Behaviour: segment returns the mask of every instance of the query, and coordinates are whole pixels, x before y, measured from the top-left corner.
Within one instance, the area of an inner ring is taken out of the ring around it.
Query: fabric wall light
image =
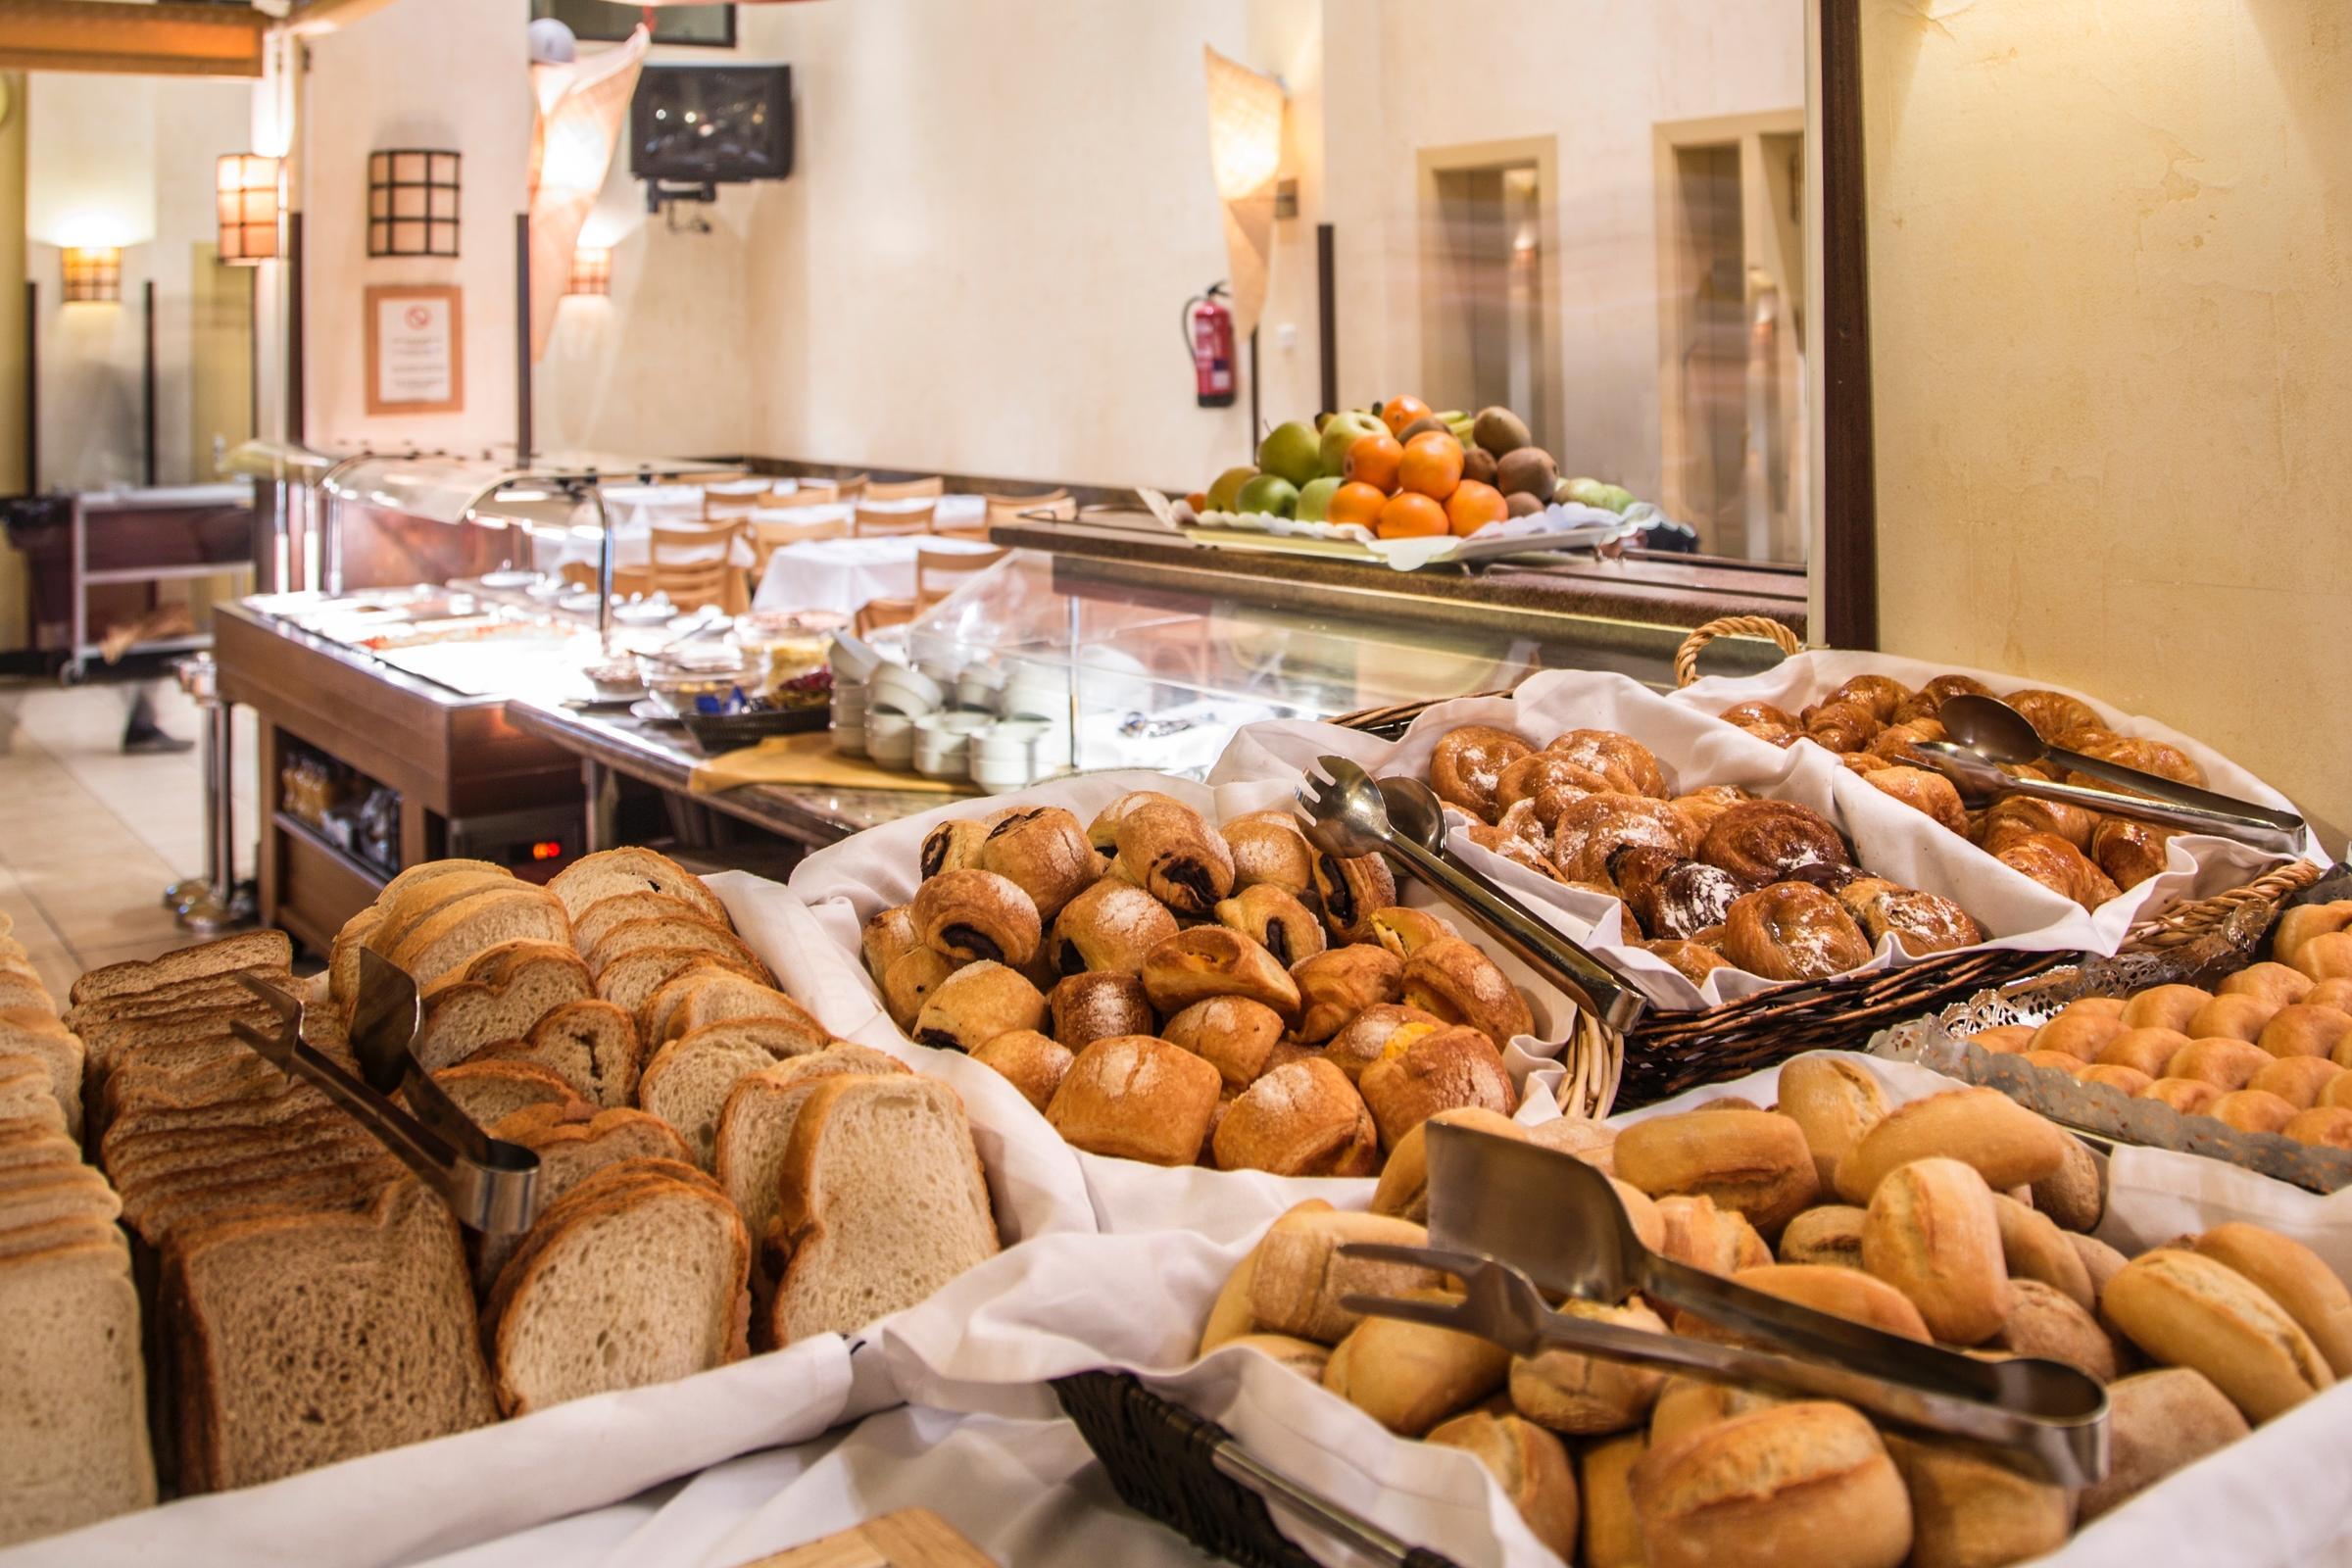
[[[68,247],[62,251],[63,296],[66,303],[120,303],[122,248],[113,246]]]
[[[217,160],[218,259],[225,265],[254,265],[277,258],[280,200],[280,159],[251,153],[223,155]]]
[[[582,246],[574,249],[564,294],[568,296],[604,297],[611,294],[612,255],[610,248]]]
[[[650,41],[649,31],[641,24],[623,44],[569,63],[534,63],[530,68],[531,87],[538,111],[534,126],[528,209],[531,358],[543,357],[581,233],[605,182]]]
[[[368,165],[368,253],[370,257],[411,256],[458,257],[459,253],[461,154],[451,150],[392,149],[370,153]]]
[[[1255,326],[1266,296],[1276,204],[1275,178],[1280,167],[1286,95],[1279,80],[1243,66],[1210,48],[1204,48],[1210,150],[1213,180],[1224,207],[1232,309],[1237,336],[1246,337]]]

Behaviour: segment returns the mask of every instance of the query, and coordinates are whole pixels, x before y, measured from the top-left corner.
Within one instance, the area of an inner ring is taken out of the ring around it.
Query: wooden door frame
[[[1873,649],[1879,645],[1873,388],[1870,356],[1860,0],[1818,0],[1817,42],[1821,236],[1821,331],[1808,334],[1823,365],[1822,458],[1815,478],[1823,489],[1823,547],[1817,561],[1822,610],[1813,639],[1827,648]]]
[[[1562,346],[1559,340],[1558,137],[1543,135],[1423,148],[1417,154],[1416,196],[1421,241],[1419,261],[1422,278],[1416,385],[1430,387],[1434,345],[1450,342],[1436,290],[1429,285],[1447,263],[1446,237],[1439,221],[1441,173],[1532,164],[1536,171],[1539,210],[1547,227],[1539,250],[1540,271],[1537,288],[1537,334],[1541,352],[1538,370],[1546,417],[1557,420],[1565,418]],[[1558,440],[1559,430],[1538,431],[1539,439]]]

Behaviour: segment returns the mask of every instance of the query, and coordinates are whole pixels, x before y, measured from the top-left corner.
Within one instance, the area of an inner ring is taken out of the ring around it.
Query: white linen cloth
[[[916,558],[918,550],[962,554],[984,553],[998,548],[976,540],[920,535],[801,541],[780,547],[772,555],[753,599],[756,610],[823,610],[851,615],[875,599],[914,599],[916,591]],[[814,521],[851,513],[847,505],[773,510],[763,515],[799,521]]]
[[[593,525],[571,527],[557,537],[535,532],[532,536],[532,564],[535,569],[552,574],[567,564],[579,564],[594,567],[599,561],[599,533]],[[651,521],[612,523],[614,566],[642,568],[651,565]],[[739,532],[733,539],[727,556],[734,565],[749,568],[756,559],[748,538]],[[697,547],[677,551],[673,559],[688,564],[713,558],[716,548]],[[702,526],[699,511],[687,518],[661,519],[663,526]]]

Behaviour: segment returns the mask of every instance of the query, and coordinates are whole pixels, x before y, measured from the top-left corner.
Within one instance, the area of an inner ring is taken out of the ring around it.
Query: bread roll
[[[1202,1333],[1199,1352],[1203,1355],[1220,1345],[1252,1332],[1256,1326],[1250,1302],[1257,1261],[1266,1240],[1262,1235],[1226,1280],[1215,1298]],[[1334,1213],[1331,1203],[1315,1198],[1295,1205],[1269,1227],[1267,1236],[1286,1222],[1311,1214]]]
[[[1094,1042],[1077,1054],[1047,1109],[1047,1117],[1067,1142],[1090,1152],[1167,1166],[1188,1165],[1197,1159],[1218,1102],[1221,1080],[1215,1068],[1200,1057],[1152,1036],[1124,1036]]]
[[[2163,1102],[2183,1115],[2203,1115],[2227,1091],[2220,1086],[2197,1078],[2168,1077],[2157,1078],[2140,1092],[2138,1097]]]
[[[2005,1266],[2010,1278],[2037,1280],[2061,1292],[2087,1311],[2094,1309],[2096,1302],[2086,1269],[2063,1233],[2049,1217],[2004,1195],[1994,1194],[1993,1200]]]
[[[1246,1334],[1221,1342],[1226,1346],[1246,1347],[1267,1356],[1286,1368],[1310,1381],[1320,1384],[1332,1353],[1326,1347],[1291,1337],[1271,1334]]]
[[[2075,1366],[2103,1382],[2113,1381],[2121,1366],[2117,1347],[2087,1308],[2068,1295],[2034,1278],[2012,1278],[2012,1308],[2000,1331],[1987,1344],[2018,1354],[2057,1360]]]
[[[1033,1029],[1000,1034],[972,1054],[973,1059],[1004,1076],[1041,1113],[1047,1110],[1075,1057],[1070,1050]]]
[[[2084,1061],[2103,1059],[2101,1054],[2110,1042],[2129,1028],[2118,1014],[2077,1012],[2070,1007],[2054,1016],[2035,1031],[2031,1050],[2059,1052]]]
[[[2240,1131],[2275,1134],[2282,1131],[2298,1114],[2297,1107],[2277,1095],[2248,1088],[2230,1092],[2215,1102],[2206,1113]]]
[[[1768,1239],[1815,1199],[1818,1189],[1813,1153],[1798,1123],[1789,1117],[1759,1110],[1692,1110],[1649,1119],[1621,1131],[1614,1147],[1617,1174],[1651,1197],[1705,1195],[1720,1208],[1740,1212]]]
[[[1896,1568],[1909,1553],[1913,1535],[1910,1503],[1903,1482],[1871,1424],[1849,1406],[1806,1400],[1752,1411],[1653,1447],[1632,1468],[1631,1489],[1648,1568],[1778,1568],[1800,1562],[1811,1568]]]
[[[1162,1015],[1174,1014],[1201,1001],[1220,996],[1240,996],[1265,1004],[1288,1021],[1298,1017],[1300,1005],[1298,987],[1292,977],[1261,946],[1240,933],[1219,925],[1199,925],[1160,940],[1145,957],[1141,978],[1151,1004]]]
[[[1867,1209],[1863,1232],[1863,1257],[1866,1270],[1892,1285],[1911,1299],[1936,1340],[1963,1346],[1979,1344],[1998,1331],[2009,1312],[2011,1299],[1994,1196],[1978,1170],[1954,1158],[1933,1157],[1902,1164],[1877,1185]]]
[[[1819,1190],[1833,1191],[1837,1164],[1886,1112],[1887,1106],[1879,1083],[1869,1070],[1843,1054],[1823,1053],[1800,1056],[1783,1064],[1778,1083],[1779,1112],[1797,1124],[1814,1158]]]
[[[2312,938],[2299,947],[2292,961],[2294,967],[2318,982],[2352,976],[2352,931],[2338,930]]]
[[[2156,1027],[2127,1028],[2109,1038],[2095,1058],[2096,1063],[2131,1067],[2152,1079],[2164,1075],[2171,1060],[2190,1043],[2190,1037],[2176,1029]]]
[[[2340,1011],[2352,1012],[2352,976],[2338,976],[2317,982],[2300,1004],[2331,1006]]]
[[[2182,984],[2167,984],[2136,993],[2126,1004],[2121,1015],[2127,1027],[2162,1027],[2185,1032],[2187,1023],[2211,1000],[2213,994],[2198,987]]]
[[[2111,1468],[2104,1479],[2078,1493],[2078,1521],[2084,1526],[2180,1469],[2249,1435],[2250,1427],[2235,1405],[2205,1375],[2189,1367],[2167,1367],[2121,1378],[2108,1387]]]
[[[1356,1083],[1378,1128],[1381,1147],[1392,1149],[1432,1113],[1449,1108],[1477,1106],[1508,1117],[1517,1107],[1519,1098],[1498,1051],[1485,1034],[1465,1024],[1419,1033],[1398,1030],[1381,1058],[1365,1067]],[[1325,1062],[1336,1077],[1341,1070]]]
[[[2274,1056],[2330,1056],[2352,1034],[2352,1014],[2333,1006],[2304,1003],[2281,1006],[2263,1027],[2255,1042]]]
[[[1381,1059],[1400,1036],[1407,1039],[1447,1026],[1434,1014],[1399,1003],[1369,1006],[1339,1030],[1325,1048],[1325,1054],[1352,1081],[1358,1081],[1366,1067]]]
[[[2299,1142],[2331,1148],[2352,1150],[2352,1109],[2335,1106],[2321,1106],[2298,1111],[2280,1130],[2280,1135]]]
[[[2352,900],[2338,900],[2328,903],[2296,906],[2281,911],[2274,936],[2273,957],[2293,967],[2294,956],[2306,942],[2321,935],[2341,931],[2352,925]]]
[[[1719,1209],[1708,1197],[1698,1195],[1658,1200],[1655,1205],[1663,1225],[1662,1241],[1657,1250],[1666,1255],[1711,1273],[1728,1276],[1740,1269],[1770,1263],[1773,1256],[1755,1228],[1738,1211]]]
[[[1857,1270],[1862,1269],[1861,1239],[1865,1210],[1850,1205],[1825,1204],[1804,1211],[1791,1220],[1778,1241],[1779,1260],[1785,1263],[1830,1265]]]
[[[1570,1559],[1588,1568],[1646,1568],[1638,1520],[1634,1510],[1629,1476],[1647,1450],[1647,1440],[1638,1430],[1584,1446],[1578,1455],[1579,1492],[1583,1518],[1581,1555]]]
[[[1838,1167],[1836,1184],[1839,1196],[1849,1202],[1865,1204],[1885,1174],[1910,1161],[1933,1156],[1954,1158],[1975,1168],[1991,1188],[2004,1189],[2039,1181],[2054,1173],[2065,1160],[2065,1132],[1994,1089],[1971,1088],[1940,1093],[1899,1107],[1876,1124]]]
[[[2163,1077],[2191,1079],[2213,1084],[2227,1092],[2241,1088],[2275,1057],[2251,1042],[2233,1037],[2208,1036],[2192,1038],[2167,1064]]]
[[[2263,960],[2223,979],[2215,988],[2216,996],[2244,995],[2263,999],[2276,1007],[2283,1007],[2303,1001],[2316,983],[2311,978],[2283,963]]]
[[[2180,1027],[2193,1039],[2226,1038],[2254,1042],[2280,1007],[2263,997],[2243,995],[2217,995]]]
[[[2035,1026],[2020,1024],[1988,1027],[1969,1037],[1969,1041],[1979,1049],[1996,1054],[2021,1054],[2030,1048],[2030,1043],[2037,1030]]]
[[[2299,1243],[2263,1227],[2230,1221],[2204,1232],[2190,1244],[2198,1253],[2227,1265],[2267,1293],[2303,1329],[2336,1376],[2352,1373],[2352,1294],[2316,1252]]]
[[[1648,1428],[1651,1445],[1664,1446],[1690,1433],[1751,1411],[1790,1401],[1788,1397],[1768,1393],[1745,1385],[1726,1383],[1677,1374],[1667,1379],[1653,1406]]]
[[[2088,1231],[2095,1228],[2104,1213],[2104,1172],[2095,1154],[2080,1140],[2069,1136],[2065,1141],[2065,1154],[2060,1169],[2031,1186],[2034,1209],[2048,1216],[2055,1225],[2067,1231]]]
[[[1619,1432],[1644,1422],[1665,1375],[1644,1365],[1555,1348],[1532,1357],[1509,1358],[1508,1383],[1512,1406],[1523,1416],[1552,1431],[1587,1436]],[[1612,1305],[1572,1299],[1563,1302],[1560,1310],[1575,1317],[1663,1335],[1667,1327],[1657,1314],[1638,1301]]]
[[[1526,1141],[1526,1131],[1507,1117],[1483,1107],[1473,1106],[1442,1110],[1411,1129],[1395,1147],[1382,1166],[1369,1210],[1426,1224],[1428,1206],[1426,1130],[1429,1121],[1457,1124],[1515,1141]]]
[[[2095,1063],[2082,1068],[2076,1076],[2082,1082],[2102,1085],[2114,1089],[2127,1097],[2137,1097],[2156,1081],[2149,1073],[2131,1066]]]
[[[1350,1330],[1334,1349],[1324,1370],[1323,1387],[1361,1408],[1394,1433],[1415,1438],[1500,1388],[1510,1361],[1509,1353],[1488,1341],[1446,1329],[1386,1317],[1366,1317]],[[1436,1302],[1458,1300],[1459,1296],[1437,1288],[1404,1292],[1404,1298]]]
[[[2092,1286],[2094,1298],[2103,1298],[2107,1285],[2126,1265],[2129,1260],[2123,1253],[2112,1246],[2091,1236],[2069,1232],[2065,1238],[2083,1263]]]
[[[1401,991],[1403,960],[1377,945],[1360,943],[1321,952],[1293,963],[1290,971],[1300,997],[1300,1020],[1294,1034],[1302,1044],[1322,1044],[1369,1007],[1398,1004]]]
[[[1349,1294],[1399,1295],[1411,1290],[1440,1288],[1444,1281],[1436,1271],[1413,1266],[1342,1256],[1337,1249],[1350,1241],[1420,1247],[1428,1245],[1424,1227],[1391,1217],[1351,1212],[1306,1212],[1296,1207],[1275,1222],[1258,1248],[1250,1288],[1250,1317],[1256,1328],[1335,1346],[1360,1321],[1360,1316],[1337,1304]]]
[[[1900,1337],[1927,1344],[1931,1337],[1917,1308],[1898,1289],[1867,1273],[1833,1265],[1778,1263],[1740,1270],[1734,1281],[1767,1295]],[[1677,1313],[1675,1332],[1697,1338],[1733,1339],[1737,1336],[1690,1312]]]
[[[1886,1444],[1901,1474],[1909,1495],[1913,1525],[1910,1568],[1994,1568],[2037,1557],[2064,1544],[2071,1529],[2072,1503],[2066,1489],[2028,1477],[1980,1446],[1957,1440],[1888,1437]]]
[[[1429,1433],[1426,1442],[1470,1451],[1493,1476],[1538,1542],[1565,1561],[1574,1557],[1580,1514],[1576,1477],[1565,1446],[1548,1432],[1513,1414],[1474,1411],[1445,1422]]]
[[[2160,1362],[2193,1367],[2207,1375],[2253,1423],[2265,1422],[2333,1384],[2328,1363],[2295,1320],[2261,1288],[2220,1261],[2197,1252],[2167,1248],[2134,1257],[2109,1284],[2099,1303],[2109,1318],[2141,1349]]]
[[[1528,1128],[1529,1139],[1540,1146],[1567,1153],[1610,1175],[1615,1175],[1614,1151],[1617,1131],[1604,1123],[1575,1116],[1563,1116]]]
[[[1364,1177],[1379,1168],[1374,1123],[1362,1098],[1335,1066],[1317,1055],[1268,1071],[1234,1099],[1217,1124],[1211,1142],[1218,1169],[1258,1169],[1286,1176]]]

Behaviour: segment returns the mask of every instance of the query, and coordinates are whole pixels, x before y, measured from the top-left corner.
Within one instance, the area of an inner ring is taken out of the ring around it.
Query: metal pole
[[[531,346],[530,221],[527,212],[515,215],[516,421],[517,467],[529,466],[534,446]]]
[[[1340,408],[1338,385],[1334,227],[1330,222],[1317,224],[1317,277],[1321,400],[1320,407],[1327,412],[1338,412]]]
[[[1258,329],[1253,326],[1249,342],[1250,424],[1248,438],[1252,462],[1258,444],[1261,416],[1259,383]]]
[[[300,210],[286,214],[286,382],[282,409],[288,441],[298,446],[307,443],[305,395],[304,220]]]
[[[601,655],[609,659],[612,654],[612,602],[613,594],[614,543],[609,517],[601,491],[601,483],[592,481],[587,487],[599,533],[598,581],[598,629]]]
[[[154,279],[143,281],[141,417],[142,468],[145,485],[151,488],[158,483],[157,423],[156,418],[157,387],[156,302]]]
[[[27,279],[24,286],[24,396],[25,417],[24,464],[25,494],[36,495],[40,492],[39,469],[38,348],[39,322],[39,290],[37,281]]]

